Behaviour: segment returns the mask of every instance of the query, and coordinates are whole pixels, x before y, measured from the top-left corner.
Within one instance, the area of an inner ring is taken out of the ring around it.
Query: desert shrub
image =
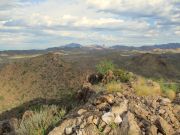
[[[122,84],[117,82],[111,82],[107,84],[106,83],[106,87],[105,85],[107,91],[110,92],[117,92],[117,91],[121,92],[123,89]]]
[[[60,121],[65,114],[67,112],[63,109],[59,109],[57,106],[53,105],[50,105],[52,106],[44,106],[40,108],[38,108],[38,110],[34,112],[32,116],[26,119],[23,119],[20,124],[19,128],[17,130],[17,134],[22,135],[44,135],[46,134],[46,130],[51,126],[52,127],[56,125],[58,121]]]
[[[116,129],[118,126],[116,123],[112,122],[112,124],[111,122],[109,126],[113,129]]]
[[[176,92],[175,94],[174,90],[169,90],[165,92],[165,94],[168,98],[172,100],[176,97]]]
[[[110,70],[113,71],[115,68],[115,66],[112,61],[104,60],[105,61],[101,61],[98,65],[97,63],[96,68],[98,72],[99,73],[100,73],[104,75]]]
[[[142,96],[147,96],[151,95],[152,96],[157,95],[161,95],[161,90],[160,85],[156,82],[151,81],[153,80],[146,80],[146,79],[141,77],[137,77],[137,80],[136,81],[132,83],[132,87],[133,87],[137,95]]]
[[[120,80],[122,82],[126,82],[131,81],[129,80],[133,77],[132,73],[126,71],[121,69],[118,69],[113,71],[115,76],[116,76],[116,78]]]
[[[179,91],[180,93],[180,84],[171,82],[169,83],[165,81],[162,79],[159,81],[158,81],[160,85],[162,90],[164,93],[168,91],[169,90],[173,90],[173,91],[178,93]]]
[[[176,91],[177,93],[180,92],[180,85],[177,83],[171,83],[173,82],[169,83],[167,82],[162,79],[159,81],[159,83],[160,85],[164,95],[171,99],[174,99],[176,95]]]

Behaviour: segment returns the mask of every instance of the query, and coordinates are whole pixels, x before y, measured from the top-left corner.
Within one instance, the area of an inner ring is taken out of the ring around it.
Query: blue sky
[[[0,5],[0,50],[9,49],[38,49],[63,45],[68,43],[75,42],[85,45],[100,44],[104,44],[108,46],[116,44],[137,46],[138,45],[147,45],[174,42],[180,42],[180,0],[1,0]]]

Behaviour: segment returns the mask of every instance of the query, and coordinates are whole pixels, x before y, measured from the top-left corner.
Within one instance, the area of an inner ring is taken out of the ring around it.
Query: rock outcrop
[[[161,97],[139,97],[131,91],[128,90],[121,93],[117,92],[108,93],[106,92],[102,92],[95,95],[91,96],[87,102],[87,103],[77,108],[72,111],[61,121],[60,125],[53,129],[48,135],[97,135],[101,134],[106,135],[180,135],[180,121],[179,117],[180,108],[179,110],[180,105],[175,103],[171,103],[169,99]]]

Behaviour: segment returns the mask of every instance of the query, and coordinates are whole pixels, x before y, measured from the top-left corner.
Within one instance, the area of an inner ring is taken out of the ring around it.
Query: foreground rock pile
[[[60,124],[60,125],[53,129],[49,134],[50,135],[110,135],[180,135],[180,105],[177,103],[172,103],[168,98],[158,97],[139,97],[133,93],[130,89],[122,93],[118,92],[111,92],[113,93],[102,92],[92,96],[87,102],[86,104],[76,109],[69,113],[66,117]]]

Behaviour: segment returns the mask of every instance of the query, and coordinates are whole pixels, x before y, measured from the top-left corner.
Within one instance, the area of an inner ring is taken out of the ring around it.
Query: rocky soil
[[[128,83],[125,83],[126,87],[124,88],[122,92],[108,92],[105,90],[97,91],[92,83],[87,83],[91,81],[89,79],[83,86],[81,90],[77,93],[77,98],[82,104],[69,112],[59,123],[53,130],[49,129],[48,135],[180,135],[180,92],[173,101],[167,98],[159,96],[137,96],[134,91]],[[13,118],[9,120],[0,121],[0,135],[16,135],[16,130],[19,124],[16,118],[14,120]],[[22,118],[23,120],[26,116],[31,117],[31,113],[26,110]],[[97,79],[101,76],[93,76],[93,80],[100,81]]]
[[[81,96],[82,100],[89,99],[85,104],[77,108],[72,111],[62,120],[60,124],[49,133],[49,135],[110,135],[180,135],[180,105],[179,103],[180,95],[178,95],[174,102],[170,101],[168,98],[158,97],[138,97],[130,88],[121,93],[119,92],[114,92],[110,93],[106,92],[101,92],[97,94],[93,93],[91,89],[86,87],[85,89],[82,89],[81,94],[84,93],[89,96]]]

